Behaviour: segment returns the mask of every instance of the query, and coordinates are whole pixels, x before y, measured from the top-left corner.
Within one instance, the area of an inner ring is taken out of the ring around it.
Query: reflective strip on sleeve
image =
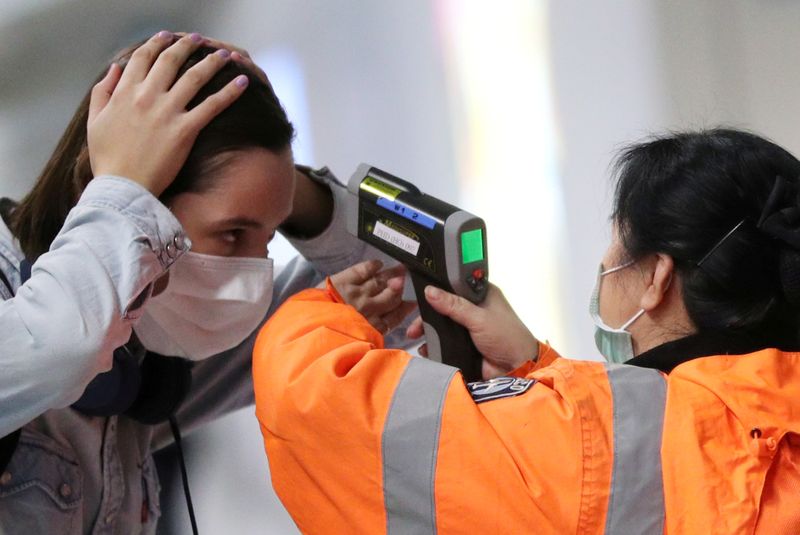
[[[665,516],[660,453],[666,394],[666,382],[657,371],[628,365],[608,364],[606,368],[613,398],[613,437],[614,459],[605,533],[609,535],[626,534],[662,534]]]
[[[382,435],[383,485],[388,535],[411,534],[436,534],[436,523],[434,493],[434,483],[441,418],[446,392],[457,369],[421,358],[411,358],[394,393]]]

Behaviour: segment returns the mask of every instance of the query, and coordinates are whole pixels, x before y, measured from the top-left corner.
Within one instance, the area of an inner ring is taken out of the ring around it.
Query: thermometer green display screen
[[[462,263],[467,264],[473,262],[484,260],[484,250],[483,229],[477,229],[466,231],[461,234]]]

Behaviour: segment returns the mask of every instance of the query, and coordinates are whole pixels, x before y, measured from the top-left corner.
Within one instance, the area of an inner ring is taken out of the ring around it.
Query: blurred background
[[[486,219],[493,281],[500,285],[533,332],[575,358],[597,358],[587,306],[598,263],[609,237],[608,216],[611,194],[608,168],[616,151],[625,144],[668,129],[702,128],[723,124],[755,131],[800,154],[800,98],[800,2],[785,0],[497,0],[405,0],[397,3],[360,0],[233,0],[210,2],[191,0],[0,0],[0,195],[19,199],[28,191],[85,92],[116,50],[162,29],[196,31],[244,46],[266,71],[299,133],[294,148],[297,162],[329,166],[345,181],[360,162],[370,162]],[[187,437],[189,475],[200,528],[205,533],[288,534],[298,532],[270,489],[268,468],[253,410],[247,408]],[[177,482],[165,476],[163,533],[189,533],[189,524]],[[290,246],[271,247],[280,261],[292,255]]]

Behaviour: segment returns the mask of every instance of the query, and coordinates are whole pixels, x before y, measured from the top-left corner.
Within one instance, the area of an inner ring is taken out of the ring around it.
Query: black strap
[[[188,478],[181,442],[181,436],[175,416],[174,415],[169,418],[170,427],[175,441],[178,454],[181,473],[183,486],[187,504],[187,507],[193,532],[194,535],[198,535],[198,530],[194,511],[189,488]]]
[[[16,208],[17,204],[16,202],[8,198],[2,197],[4,198],[0,198],[0,217],[6,225],[10,227],[11,219],[11,212]]]
[[[8,465],[18,444],[21,433],[21,429],[19,429],[1,438],[0,439],[0,472],[4,471]]]
[[[9,294],[13,297],[14,293],[12,286],[10,282],[4,273],[0,269],[0,282],[2,282],[4,286],[8,289]]]
[[[19,441],[21,433],[21,429],[19,429],[1,438],[0,439],[0,472],[4,471],[10,461]],[[0,270],[0,280],[8,289],[10,296],[14,294],[13,289],[10,283],[4,273]]]

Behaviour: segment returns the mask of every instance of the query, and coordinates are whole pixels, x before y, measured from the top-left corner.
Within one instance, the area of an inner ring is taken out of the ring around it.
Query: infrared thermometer
[[[435,311],[428,303],[424,295],[425,286],[432,285],[456,294],[476,304],[484,301],[488,288],[488,264],[485,221],[470,213],[422,192],[413,184],[367,164],[361,164],[348,182],[349,199],[347,224],[349,232],[404,264],[408,270],[412,281],[424,327],[429,358],[460,368],[467,381],[480,381],[482,357],[474,345],[466,328]]]

